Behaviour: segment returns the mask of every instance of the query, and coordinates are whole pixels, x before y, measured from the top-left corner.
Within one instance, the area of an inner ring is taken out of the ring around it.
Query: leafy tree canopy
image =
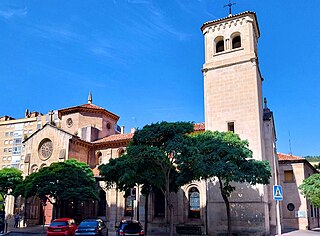
[[[252,159],[252,153],[248,146],[248,142],[240,139],[238,135],[231,132],[206,131],[206,132],[201,133],[190,136],[191,144],[190,143],[191,149],[186,150],[192,152],[188,155],[183,155],[183,157],[178,164],[181,172],[184,176],[183,179],[188,179],[191,181],[194,179],[217,179],[219,183],[221,195],[226,205],[228,224],[228,235],[231,235],[231,222],[229,197],[236,187],[231,183],[236,182],[240,183],[247,182],[251,184],[268,184],[271,176],[270,167],[268,161],[260,161]]]
[[[182,155],[182,150],[186,148],[187,144],[187,134],[193,132],[194,128],[194,124],[187,122],[177,122],[173,123],[167,122],[162,122],[144,126],[141,130],[137,130],[134,135],[133,140],[127,148],[127,153],[119,158],[115,159],[111,159],[109,163],[100,167],[100,175],[104,177],[109,186],[116,182],[118,188],[125,191],[136,184],[143,185],[143,189],[147,192],[150,187],[160,189],[165,197],[166,205],[172,213],[172,205],[169,193],[178,191],[179,187],[185,183],[178,178],[179,174],[177,166],[177,161]],[[172,222],[169,218],[171,215],[166,208],[166,220]],[[172,235],[172,223],[170,226],[170,235]]]
[[[166,183],[170,184],[169,191],[178,191],[177,178],[177,169],[174,164],[180,151],[185,143],[185,135],[193,131],[193,124],[188,122],[177,122],[173,123],[167,122],[162,122],[144,126],[142,130],[137,130],[134,135],[133,140],[127,148],[127,154],[115,159],[111,159],[108,164],[99,166],[100,175],[105,177],[106,183],[110,186],[115,183],[120,190],[124,191],[136,184],[141,184],[147,186],[152,186],[161,189],[165,192]]]
[[[6,195],[10,193],[10,191],[14,191],[16,189],[17,185],[21,184],[23,179],[21,171],[15,168],[5,168],[0,170],[0,192],[3,198],[5,199]]]
[[[49,167],[42,168],[38,171],[26,177],[22,185],[21,184],[15,194],[16,195],[20,194],[25,197],[29,197],[37,195],[41,198],[45,196],[53,197],[58,202],[61,200],[85,201],[95,199],[97,198],[97,185],[91,169],[87,164],[73,160],[66,160],[68,161],[52,163]]]
[[[224,181],[224,186],[230,186],[225,189],[228,197],[233,190],[231,187],[231,182],[241,182],[239,183],[247,182],[251,184],[268,184],[271,176],[271,170],[268,161],[259,161],[252,158],[252,152],[248,147],[248,142],[245,140],[241,140],[238,135],[231,132],[206,131],[202,133],[196,134],[191,136],[192,142],[192,152],[189,156],[185,155],[186,159],[182,160],[180,168],[185,168],[189,170],[189,172],[185,171],[182,173],[187,173],[192,176],[194,176],[198,179],[208,179],[218,177]]]
[[[319,174],[314,174],[308,177],[307,179],[303,180],[303,183],[299,186],[299,190],[300,188],[302,194],[316,207],[319,208],[320,206],[320,174],[318,173]]]

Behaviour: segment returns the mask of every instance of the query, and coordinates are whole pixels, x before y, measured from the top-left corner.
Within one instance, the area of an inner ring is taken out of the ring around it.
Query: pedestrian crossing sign
[[[279,201],[283,200],[283,197],[282,186],[278,185],[274,185],[273,192],[273,199]]]

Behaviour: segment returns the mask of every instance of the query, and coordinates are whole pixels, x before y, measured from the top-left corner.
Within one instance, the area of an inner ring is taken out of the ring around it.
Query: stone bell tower
[[[251,12],[246,12],[206,23],[201,28],[205,38],[205,62],[203,66],[204,81],[205,111],[205,126],[207,130],[232,131],[240,135],[241,139],[246,139],[248,140],[255,159],[263,160],[262,141],[263,114],[262,87],[262,79],[258,64],[257,42],[260,35],[255,13]]]
[[[238,134],[242,140],[249,140],[249,147],[253,152],[253,158],[259,160],[266,160],[264,138],[262,84],[263,79],[259,69],[257,45],[260,33],[255,12],[245,12],[239,14],[233,15],[220,19],[204,23],[201,28],[204,36],[205,43],[205,61],[202,69],[204,78],[205,125],[206,130],[231,131]],[[237,191],[232,194],[231,199],[233,203],[234,215],[232,221],[235,226],[235,230],[242,231],[249,229],[255,232],[261,232],[256,234],[252,232],[250,235],[262,235],[269,232],[269,209],[268,188],[262,185],[252,186],[237,185]],[[209,206],[215,214],[219,215],[224,209],[218,194],[209,196]],[[218,228],[225,224],[223,218],[208,219],[216,224]],[[212,188],[217,188],[217,186],[212,186]]]

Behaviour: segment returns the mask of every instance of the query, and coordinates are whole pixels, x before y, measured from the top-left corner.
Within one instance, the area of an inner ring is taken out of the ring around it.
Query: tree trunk
[[[173,207],[171,204],[170,211],[170,236],[173,236]]]
[[[218,179],[219,181],[221,194],[226,206],[227,214],[228,233],[228,236],[232,236],[232,232],[231,219],[230,208],[230,204],[227,196],[224,190],[223,189],[223,184],[221,179],[219,177]]]
[[[166,205],[167,205],[166,209],[167,223],[169,226],[169,228],[170,236],[173,236],[173,205],[171,201],[170,192],[170,172],[169,170],[166,176],[166,192],[165,197],[166,195]]]
[[[145,196],[145,235],[149,234],[148,233],[148,204],[149,200],[148,202],[149,196],[149,190]]]

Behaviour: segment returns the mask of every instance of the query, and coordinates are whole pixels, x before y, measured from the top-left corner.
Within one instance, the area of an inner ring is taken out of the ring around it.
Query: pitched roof
[[[60,120],[63,115],[65,115],[70,114],[78,112],[83,112],[96,113],[103,114],[115,120],[116,121],[118,121],[120,117],[112,113],[101,107],[91,104],[87,103],[89,104],[85,104],[77,106],[66,108],[58,110],[58,113]]]
[[[95,141],[93,142],[94,144],[110,142],[121,141],[130,141],[133,137],[134,134],[132,133],[128,133],[124,134],[117,134],[111,135]]]
[[[281,161],[304,161],[305,159],[305,158],[298,156],[293,156],[292,154],[288,154],[278,153],[278,160]]]

